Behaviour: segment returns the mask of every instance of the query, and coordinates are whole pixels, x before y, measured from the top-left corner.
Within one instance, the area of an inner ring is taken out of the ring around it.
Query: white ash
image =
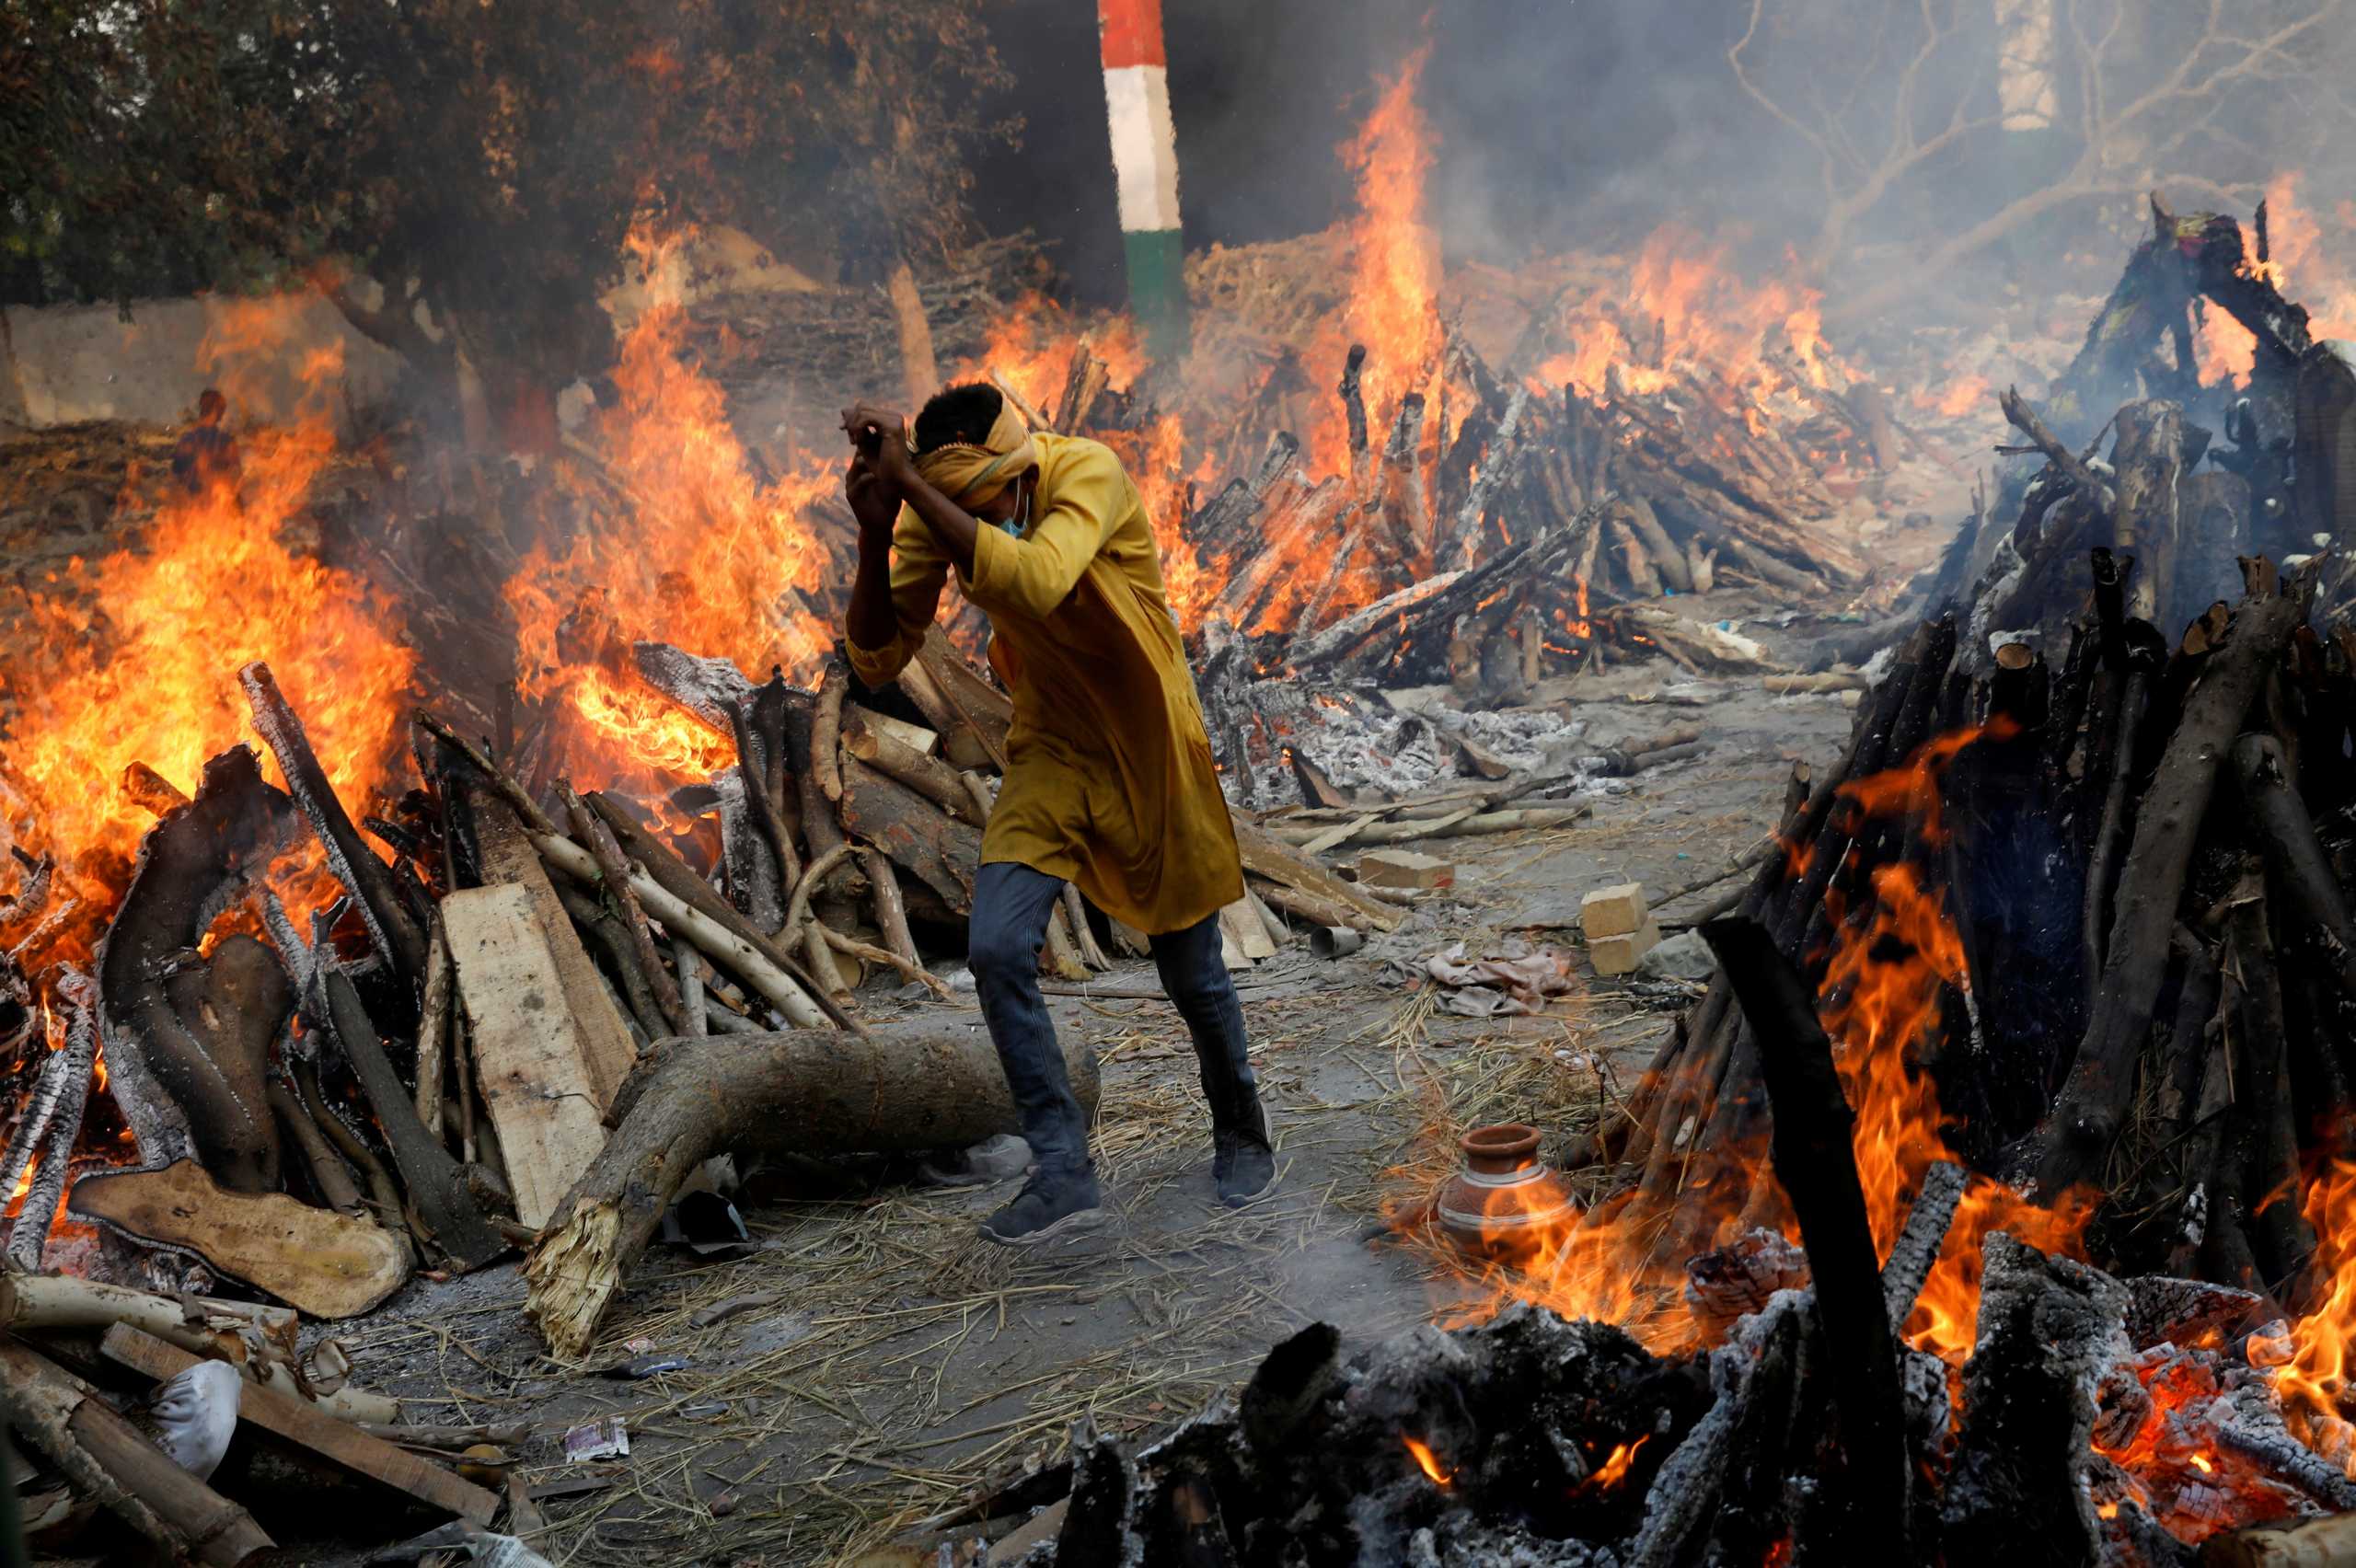
[[[1345,790],[1408,793],[1458,778],[1454,748],[1442,745],[1440,732],[1465,737],[1518,770],[1570,771],[1569,755],[1587,726],[1548,711],[1461,711],[1434,704],[1416,713],[1401,715],[1376,692],[1348,687],[1322,687],[1299,680],[1271,680],[1250,684],[1236,707],[1256,718],[1260,743],[1251,744],[1250,804],[1289,802],[1299,794],[1288,760],[1288,748],[1297,751]],[[1228,793],[1238,796],[1237,783],[1230,767]]]

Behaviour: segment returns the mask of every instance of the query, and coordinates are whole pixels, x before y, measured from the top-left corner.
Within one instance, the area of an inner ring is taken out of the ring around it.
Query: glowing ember
[[[1599,1492],[1610,1490],[1623,1481],[1632,1466],[1635,1454],[1650,1438],[1647,1435],[1637,1438],[1634,1442],[1615,1445],[1602,1465],[1596,1469],[1584,1484],[1587,1489]]]

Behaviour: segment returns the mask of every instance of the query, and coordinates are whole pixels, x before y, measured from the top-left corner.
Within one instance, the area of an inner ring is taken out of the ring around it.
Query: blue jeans
[[[997,862],[979,867],[969,929],[969,959],[985,1017],[1039,1170],[1044,1175],[1090,1172],[1086,1119],[1070,1088],[1064,1059],[1037,978],[1037,963],[1051,915],[1064,883],[1021,863]],[[1193,1035],[1215,1130],[1223,1130],[1257,1100],[1241,1005],[1225,965],[1217,915],[1183,930],[1149,939],[1161,984]]]

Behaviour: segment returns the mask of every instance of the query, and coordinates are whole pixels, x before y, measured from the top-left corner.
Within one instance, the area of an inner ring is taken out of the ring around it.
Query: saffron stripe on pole
[[[1100,0],[1100,15],[1103,66],[1109,72],[1117,68],[1142,65],[1163,68],[1167,63],[1159,0]]]

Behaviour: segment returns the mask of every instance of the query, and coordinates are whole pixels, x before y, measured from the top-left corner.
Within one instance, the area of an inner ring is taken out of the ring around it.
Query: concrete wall
[[[390,396],[401,364],[400,357],[359,335],[325,298],[308,292],[249,299],[214,296],[136,302],[127,320],[114,306],[12,307],[0,312],[0,421],[39,427],[101,419],[167,424],[188,420],[202,389],[216,386],[231,398],[233,421],[290,422],[305,417],[326,417],[343,426],[352,409],[370,407]]]

